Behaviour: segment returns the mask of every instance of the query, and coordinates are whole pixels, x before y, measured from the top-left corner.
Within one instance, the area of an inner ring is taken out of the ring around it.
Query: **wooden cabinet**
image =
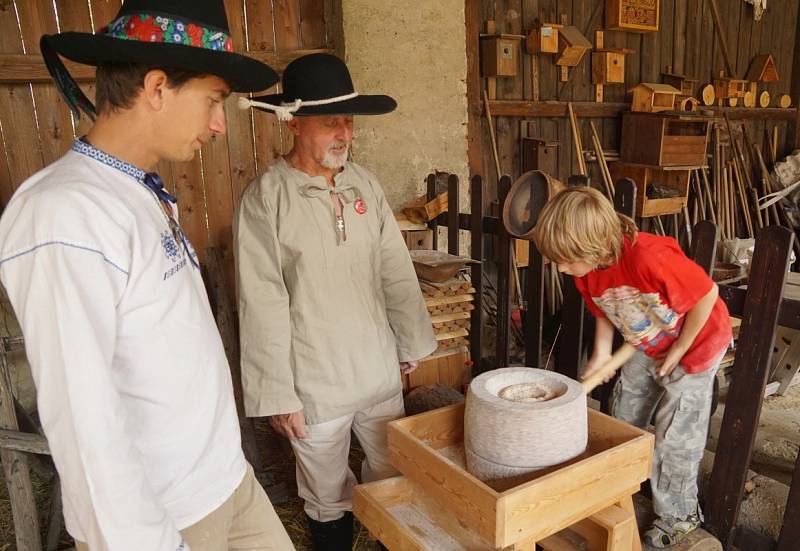
[[[705,165],[709,128],[709,119],[703,116],[674,113],[651,113],[632,112],[623,114],[620,160],[631,163],[661,166]]]

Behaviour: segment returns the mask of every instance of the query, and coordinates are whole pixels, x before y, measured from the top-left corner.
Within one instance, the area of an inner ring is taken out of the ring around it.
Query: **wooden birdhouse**
[[[605,8],[606,20],[606,30],[619,30],[633,32],[643,32],[658,31],[659,25],[659,0],[606,0]]]
[[[545,23],[528,29],[526,37],[526,49],[529,54],[548,53],[558,53],[559,30],[563,25],[548,23]]]
[[[563,26],[559,31],[559,55],[555,65],[572,67],[577,66],[585,53],[592,48],[591,42],[583,36],[579,30],[573,26]]]
[[[599,48],[592,51],[592,82],[595,84],[616,84],[625,82],[625,55],[633,53],[633,50],[622,48]]]
[[[775,82],[779,81],[779,76],[773,59],[770,54],[767,54],[754,57],[752,61],[746,76],[746,80],[752,82]]]
[[[693,96],[695,84],[699,81],[694,79],[690,79],[683,75],[672,73],[672,67],[669,66],[666,72],[662,73],[662,77],[663,83],[677,88],[683,96]]]
[[[670,85],[655,83],[640,83],[631,90],[633,94],[633,99],[631,111],[638,112],[657,112],[671,110],[675,109],[675,97],[680,94],[679,90]]]
[[[519,57],[519,41],[525,37],[521,35],[505,34],[480,35],[481,51],[481,72],[483,77],[514,76],[518,75]]]
[[[751,83],[747,80],[735,79],[726,77],[721,74],[719,78],[714,79],[714,90],[715,96],[720,106],[726,99],[731,106],[737,105],[739,100],[744,99],[745,95],[751,90]]]

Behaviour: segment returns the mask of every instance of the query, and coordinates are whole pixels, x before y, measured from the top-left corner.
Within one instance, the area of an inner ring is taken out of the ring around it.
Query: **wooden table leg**
[[[642,551],[642,546],[637,523],[636,522],[635,511],[632,498],[632,494],[629,494],[618,502],[619,506],[626,511],[630,512],[633,516],[633,539],[631,547],[630,546],[631,551]]]

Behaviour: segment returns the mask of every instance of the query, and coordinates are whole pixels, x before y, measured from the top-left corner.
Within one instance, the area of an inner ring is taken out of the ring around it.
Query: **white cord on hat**
[[[349,94],[321,100],[307,100],[297,99],[293,102],[282,102],[279,106],[264,102],[254,101],[243,96],[238,97],[238,102],[240,109],[247,109],[253,107],[257,107],[274,111],[278,119],[282,121],[289,121],[294,117],[293,113],[297,111],[303,106],[312,106],[332,104],[355,98],[359,95],[356,91]]]

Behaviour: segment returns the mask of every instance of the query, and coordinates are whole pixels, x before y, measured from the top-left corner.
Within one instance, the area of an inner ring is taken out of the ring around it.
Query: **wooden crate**
[[[650,217],[678,213],[687,204],[688,198],[689,182],[691,167],[658,167],[621,162],[614,162],[609,164],[610,174],[614,182],[622,178],[630,178],[636,183],[636,217]],[[648,183],[655,181],[667,187],[674,188],[682,193],[680,197],[660,198],[652,199],[647,197],[646,191]]]
[[[634,112],[625,112],[623,116],[620,159],[625,162],[659,166],[705,165],[706,161],[706,154],[710,124],[708,118],[696,115]]]
[[[471,377],[471,364],[468,349],[468,341],[464,339],[465,344],[458,345],[456,348],[435,353],[420,362],[419,367],[411,373],[402,376],[403,387],[404,391],[409,391],[421,386],[440,384],[449,386],[461,392],[465,384],[469,382]]]
[[[596,411],[589,410],[589,433],[587,451],[566,463],[498,484],[489,485],[470,475],[463,466],[463,434],[464,404],[458,404],[391,422],[388,431],[391,464],[420,488],[418,493],[427,495],[440,509],[449,511],[454,518],[454,526],[468,527],[469,532],[493,548],[503,548],[522,541],[541,540],[588,517],[615,502],[623,502],[632,509],[630,497],[649,476],[655,438],[651,434]],[[458,446],[462,446],[461,457],[457,455]]]
[[[606,30],[620,30],[634,32],[658,31],[659,25],[659,0],[606,0],[605,10],[606,20]]]

